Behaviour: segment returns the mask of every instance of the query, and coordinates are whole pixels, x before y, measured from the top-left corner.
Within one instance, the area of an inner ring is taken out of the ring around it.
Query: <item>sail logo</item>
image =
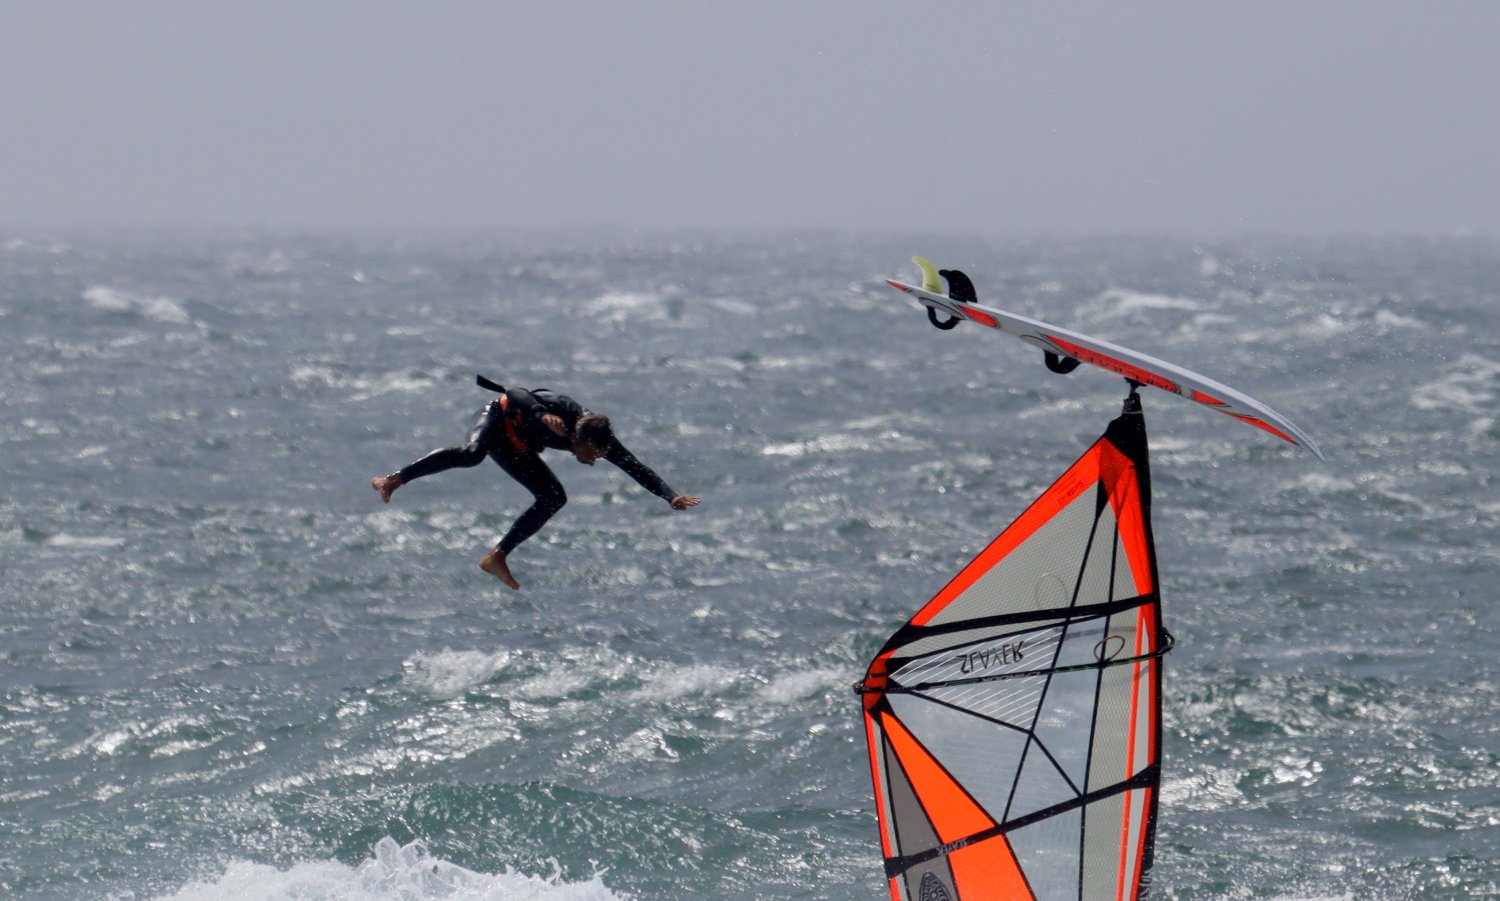
[[[996,666],[1006,665],[1022,661],[1025,639],[997,647],[974,651],[958,656],[961,673],[966,674]]]
[[[919,886],[919,893],[920,901],[952,901],[952,897],[940,880],[931,870],[924,873]]]

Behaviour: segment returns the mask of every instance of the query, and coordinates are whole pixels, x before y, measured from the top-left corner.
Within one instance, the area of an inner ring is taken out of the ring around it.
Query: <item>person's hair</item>
[[[580,444],[587,445],[603,450],[608,450],[614,439],[611,423],[608,417],[596,414],[588,414],[578,419],[575,428],[575,441]]]

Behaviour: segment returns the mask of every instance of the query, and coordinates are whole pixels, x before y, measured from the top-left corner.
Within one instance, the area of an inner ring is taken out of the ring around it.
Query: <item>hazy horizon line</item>
[[[47,234],[118,237],[125,234],[221,237],[242,234],[251,236],[360,237],[482,236],[509,235],[524,237],[608,237],[633,236],[656,239],[694,237],[738,239],[775,237],[862,236],[883,239],[914,237],[977,240],[1116,240],[1125,239],[1193,241],[1276,239],[1353,240],[1500,240],[1500,234],[1481,227],[1456,226],[1443,228],[1283,229],[1256,227],[1210,229],[1024,228],[971,229],[885,226],[761,225],[632,225],[610,222],[521,226],[500,224],[313,224],[230,222],[86,222],[52,223],[0,222],[0,236],[13,242]]]

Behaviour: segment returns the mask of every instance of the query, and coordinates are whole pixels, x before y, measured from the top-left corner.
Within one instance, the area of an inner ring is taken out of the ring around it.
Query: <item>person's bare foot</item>
[[[373,477],[371,482],[372,486],[380,495],[383,502],[389,503],[393,493],[403,483],[398,473],[389,475]]]
[[[507,563],[507,554],[496,548],[480,561],[480,568],[499,579],[506,585],[515,590],[519,590],[520,584],[511,573]]]

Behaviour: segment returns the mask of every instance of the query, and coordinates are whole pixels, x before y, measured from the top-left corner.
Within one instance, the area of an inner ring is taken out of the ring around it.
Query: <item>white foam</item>
[[[1390,329],[1401,329],[1423,330],[1427,329],[1427,324],[1421,320],[1414,317],[1405,316],[1386,310],[1381,310],[1376,312],[1374,319],[1377,325]]]
[[[670,701],[691,695],[715,694],[742,677],[738,671],[710,665],[694,665],[689,667],[675,668],[651,674],[645,680],[645,684],[631,693],[630,698],[637,701]]]
[[[370,378],[345,376],[326,366],[306,365],[294,368],[290,375],[291,380],[300,386],[311,385],[322,385],[348,395],[349,400],[358,402],[393,393],[413,393],[427,389],[438,380],[438,374],[431,372],[412,373],[408,370],[393,371]]]
[[[666,317],[666,308],[657,294],[638,292],[608,292],[588,302],[585,308],[587,313],[611,322],[623,322],[629,319],[659,320]]]
[[[446,649],[433,654],[419,653],[405,663],[409,680],[419,690],[435,698],[446,699],[457,697],[470,689],[482,685],[507,667],[511,656],[508,652],[488,653],[477,651],[456,651]]]
[[[1197,311],[1203,309],[1203,303],[1195,299],[1133,291],[1125,289],[1113,288],[1103,291],[1096,300],[1105,307],[1108,314],[1121,316],[1140,311],[1171,310]]]
[[[1190,810],[1207,811],[1230,809],[1244,804],[1244,795],[1236,785],[1237,773],[1231,769],[1210,769],[1204,772],[1186,777],[1165,780],[1162,786],[1162,801],[1171,806]]]
[[[716,298],[709,301],[711,305],[725,312],[742,316],[753,316],[759,313],[760,309],[751,303],[727,298]]]
[[[161,321],[188,325],[192,320],[186,310],[176,301],[167,297],[147,297],[133,294],[104,286],[92,286],[84,291],[81,296],[97,309],[113,312],[130,313]]]
[[[125,538],[101,536],[75,536],[64,533],[59,533],[48,538],[45,544],[50,547],[73,549],[103,549],[119,547],[125,544]]]
[[[1213,312],[1202,312],[1183,322],[1177,329],[1177,333],[1185,337],[1195,337],[1221,334],[1229,331],[1233,331],[1239,320],[1236,316]]]
[[[853,682],[852,674],[840,670],[830,669],[818,669],[810,671],[787,673],[775,677],[764,689],[763,695],[772,702],[787,704],[815,695],[840,689],[844,686]]]
[[[1332,314],[1322,313],[1296,330],[1299,336],[1314,337],[1329,337],[1350,332],[1356,327],[1355,323]]]
[[[1152,436],[1150,442],[1150,449],[1154,454],[1177,453],[1196,449],[1198,445],[1186,438],[1167,436],[1160,437]]]
[[[508,871],[498,874],[484,874],[434,858],[420,841],[403,846],[387,836],[374,847],[373,856],[354,868],[335,861],[301,862],[284,871],[267,865],[241,861],[232,862],[216,880],[190,882],[175,893],[161,897],[161,901],[219,901],[224,898],[245,901],[424,901],[431,898],[452,901],[611,901],[620,898],[604,885],[599,875],[582,882],[564,882],[556,872],[547,879]]]
[[[1282,493],[1289,493],[1323,495],[1354,491],[1357,487],[1354,480],[1325,472],[1319,471],[1304,474],[1283,488]]]
[[[1412,394],[1412,405],[1418,409],[1431,410],[1447,409],[1478,415],[1486,415],[1492,413],[1500,396],[1500,364],[1475,354],[1465,353],[1456,364],[1448,365],[1445,376],[1417,388]]]
[[[843,433],[818,437],[813,440],[769,445],[761,449],[762,456],[776,456],[799,457],[808,455],[831,454],[839,454],[851,451],[867,451],[874,447],[875,442],[868,438]],[[910,443],[910,439],[893,432],[880,436],[883,446],[889,447],[893,443]]]
[[[386,374],[376,379],[356,382],[354,386],[357,390],[350,396],[350,400],[357,402],[392,393],[414,393],[422,391],[434,384],[436,380],[432,373],[412,373],[404,371]]]

